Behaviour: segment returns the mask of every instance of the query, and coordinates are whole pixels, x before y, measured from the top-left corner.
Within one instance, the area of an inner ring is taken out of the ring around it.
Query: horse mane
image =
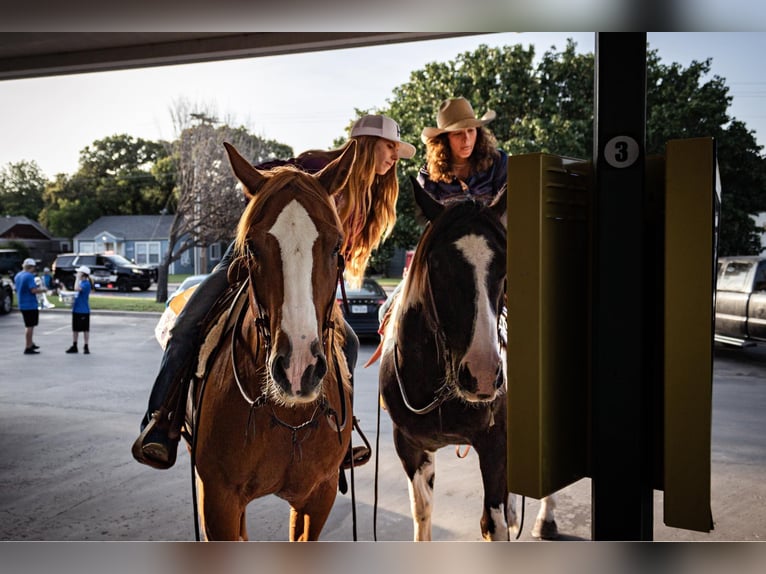
[[[401,297],[403,308],[420,303],[422,309],[423,317],[432,325],[436,325],[436,318],[432,316],[433,307],[430,300],[430,293],[428,265],[427,258],[435,242],[442,241],[445,234],[453,237],[463,230],[476,228],[479,223],[494,235],[501,235],[505,233],[502,224],[485,203],[469,198],[447,203],[444,211],[427,225],[416,247]]]

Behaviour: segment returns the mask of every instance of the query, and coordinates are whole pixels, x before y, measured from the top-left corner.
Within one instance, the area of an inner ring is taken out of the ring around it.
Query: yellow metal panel
[[[508,200],[508,475],[509,490],[539,499],[585,476],[587,467],[587,426],[589,401],[587,392],[588,336],[587,290],[588,278],[588,208],[591,169],[589,162],[539,153],[509,157]]]
[[[710,504],[711,440],[714,297],[714,192],[716,172],[715,145],[712,137],[669,141],[666,148],[665,308],[664,413],[664,523],[669,526],[700,531],[709,531],[712,526]]]

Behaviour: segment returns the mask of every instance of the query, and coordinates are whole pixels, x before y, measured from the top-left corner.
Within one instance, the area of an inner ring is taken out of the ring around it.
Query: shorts
[[[72,312],[72,332],[89,332],[89,323],[90,313],[80,313]]]
[[[34,327],[38,325],[39,319],[39,309],[33,309],[31,310],[21,310],[22,315],[24,320],[25,327]]]

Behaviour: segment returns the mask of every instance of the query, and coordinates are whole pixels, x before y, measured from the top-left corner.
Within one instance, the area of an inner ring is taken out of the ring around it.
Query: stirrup
[[[141,463],[157,469],[164,470],[173,466],[176,460],[177,452],[178,440],[174,440],[165,434],[166,443],[155,441],[145,442],[150,434],[154,432],[160,433],[161,431],[155,428],[157,421],[157,412],[155,414],[135,441],[132,446],[131,452],[135,460]]]
[[[353,467],[355,468],[364,464],[370,460],[371,456],[371,449],[366,446],[357,446],[350,449],[347,452],[343,460],[341,467],[343,469],[350,469],[352,465],[352,452],[353,454]]]

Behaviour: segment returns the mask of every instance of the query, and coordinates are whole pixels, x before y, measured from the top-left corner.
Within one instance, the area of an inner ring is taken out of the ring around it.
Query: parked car
[[[75,270],[83,264],[91,268],[91,276],[95,289],[115,289],[127,292],[136,287],[143,291],[148,290],[151,284],[153,274],[151,270],[133,263],[121,255],[113,254],[86,254],[68,253],[58,255],[52,266],[54,279],[71,291],[74,287]]]
[[[25,257],[16,249],[8,249],[4,248],[0,250],[0,273],[5,274],[9,274],[12,276],[22,269],[22,262]]]
[[[359,289],[351,289],[347,283],[345,285],[348,304],[348,314],[343,304],[341,289],[338,285],[336,297],[344,313],[344,317],[359,337],[371,337],[378,338],[379,321],[378,314],[379,309],[387,299],[387,294],[378,282],[370,278],[365,278]]]
[[[4,277],[0,277],[0,314],[8,314],[12,310],[14,289],[12,282],[8,279]]]
[[[196,275],[191,275],[185,278],[178,287],[168,298],[166,302],[166,306],[170,305],[171,301],[176,297],[191,287],[197,285],[203,281],[210,274],[200,274]]]
[[[731,345],[742,346],[752,345],[756,342],[766,342],[766,256],[731,256],[719,258],[718,263],[715,310],[715,341]]]

